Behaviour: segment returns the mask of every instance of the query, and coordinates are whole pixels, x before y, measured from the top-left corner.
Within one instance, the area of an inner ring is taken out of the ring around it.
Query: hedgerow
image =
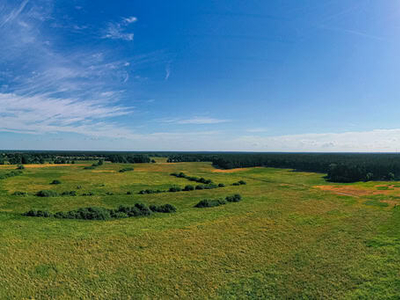
[[[27,196],[28,195],[27,192],[16,191],[11,195],[18,196]]]
[[[176,208],[170,204],[161,205],[159,206],[151,205],[150,208],[144,204],[140,203],[137,203],[132,206],[121,206],[116,209],[110,209],[99,207],[88,207],[70,211],[66,212],[58,212],[52,215],[49,211],[35,210],[31,210],[27,212],[22,214],[23,216],[40,217],[52,217],[60,219],[71,219],[94,220],[106,220],[133,217],[150,216],[153,212],[162,213],[171,213],[176,212]]]
[[[37,191],[36,196],[41,197],[56,197],[60,195],[56,192],[51,190],[42,190],[38,192]]]
[[[223,205],[227,203],[228,202],[240,202],[242,199],[241,195],[237,194],[236,194],[232,196],[228,196],[224,199],[214,199],[216,200],[206,199],[202,200],[198,203],[194,206],[198,208],[213,207]]]

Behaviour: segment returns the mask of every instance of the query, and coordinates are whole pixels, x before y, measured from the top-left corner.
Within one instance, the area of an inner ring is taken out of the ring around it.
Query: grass
[[[313,186],[331,184],[324,181],[321,174],[295,172],[288,170],[265,168],[251,168],[230,173],[216,172],[209,163],[184,163],[168,164],[158,157],[156,164],[136,164],[133,172],[118,172],[130,164],[105,164],[92,170],[83,170],[83,164],[35,167],[26,165],[22,175],[0,179],[0,299],[17,298],[56,299],[140,299],[195,298],[236,299],[251,298],[274,299],[395,299],[400,293],[400,207],[400,198],[390,195],[351,197],[317,189]],[[28,210],[67,211],[92,206],[114,208],[120,205],[130,206],[137,202],[152,205],[173,204],[178,210],[173,214],[156,214],[143,218],[127,218],[108,221],[96,221],[25,217],[20,215]],[[190,192],[137,195],[142,189],[165,190],[172,186],[186,187],[188,181],[170,176],[173,172],[181,172],[223,183],[227,187],[210,190],[196,190]],[[195,204],[204,199],[219,199],[234,194],[242,194],[242,202],[206,209],[195,209]],[[52,190],[61,195],[65,191],[77,191],[77,196],[41,197],[34,196],[39,190]],[[354,183],[357,187],[376,190],[374,183]],[[16,166],[0,166],[0,174],[7,173]],[[24,197],[12,195],[18,191],[28,193]],[[247,185],[231,186],[242,179]],[[62,181],[61,185],[48,185],[54,180]],[[89,197],[79,196],[90,191],[95,195]],[[87,167],[94,162],[86,162]]]

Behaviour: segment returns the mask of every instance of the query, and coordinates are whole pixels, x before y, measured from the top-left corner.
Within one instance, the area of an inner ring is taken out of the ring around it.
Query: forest
[[[386,153],[244,153],[222,152],[120,152],[66,151],[5,151],[0,153],[0,164],[42,164],[46,163],[63,164],[75,163],[76,161],[95,160],[102,160],[114,163],[148,163],[155,162],[150,157],[167,157],[167,162],[171,163],[182,162],[212,162],[214,167],[222,169],[257,167],[287,168],[297,171],[315,172],[327,174],[326,179],[333,182],[382,181],[400,180],[400,154]]]

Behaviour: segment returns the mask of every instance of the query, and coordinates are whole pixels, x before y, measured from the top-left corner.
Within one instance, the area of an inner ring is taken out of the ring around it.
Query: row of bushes
[[[54,214],[47,211],[37,210],[31,210],[23,214],[23,216],[40,217],[52,217],[62,219],[72,219],[95,220],[104,220],[124,218],[133,217],[148,216],[154,213],[171,213],[176,212],[176,208],[172,204],[159,205],[161,206],[151,205],[149,207],[141,203],[137,203],[133,206],[121,206],[116,209],[110,209],[99,207],[88,207],[70,211],[66,212],[58,212]]]
[[[151,189],[142,190],[138,193],[141,194],[152,194],[170,192],[174,192],[191,191],[196,190],[213,189],[221,187],[225,187],[225,185],[221,183],[217,185],[215,184],[199,185],[195,186],[191,185],[187,185],[183,188],[176,186],[171,187],[167,190],[149,190]]]
[[[232,196],[228,196],[224,199],[213,199],[215,200],[209,199],[205,199],[196,204],[195,207],[199,208],[212,207],[223,205],[227,203],[228,202],[238,202],[242,200],[242,198],[240,194],[236,194]]]
[[[60,194],[54,191],[48,190],[41,190],[35,194],[35,196],[42,197],[57,197],[61,195],[62,196],[78,196],[77,192],[75,191],[65,191]],[[27,192],[17,191],[16,191],[11,195],[16,196],[27,196],[28,194]],[[96,195],[92,192],[85,192],[87,193],[82,193],[81,196],[92,196]],[[106,192],[106,195],[114,195],[114,193],[112,192]],[[130,195],[132,195],[132,193],[133,192],[129,191],[125,194]]]
[[[245,181],[241,180],[232,184],[233,186],[246,185],[247,183]]]
[[[178,178],[182,178],[187,179],[187,180],[196,182],[206,184],[211,184],[214,182],[210,179],[206,179],[202,177],[201,178],[192,176],[189,176],[182,172],[178,173],[171,173],[170,175]]]

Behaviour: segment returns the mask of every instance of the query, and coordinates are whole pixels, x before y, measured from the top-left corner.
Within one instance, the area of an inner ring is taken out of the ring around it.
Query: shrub
[[[154,212],[167,213],[171,213],[176,212],[176,207],[170,204],[166,204],[164,205],[157,206],[155,205],[150,205],[150,210]]]
[[[118,171],[121,173],[129,171],[133,171],[135,169],[131,167],[128,167],[124,168]]]
[[[106,195],[114,195],[114,193],[112,192],[106,192]]]
[[[236,182],[231,185],[235,186],[239,186],[241,184],[237,182]]]
[[[238,183],[241,185],[246,185],[246,182],[242,180],[241,179]]]
[[[24,216],[39,217],[51,217],[52,215],[48,211],[36,210],[31,210],[23,214]]]
[[[198,208],[213,207],[218,206],[226,204],[226,201],[222,199],[213,200],[207,199],[203,199],[205,200],[202,200],[194,206]]]
[[[130,195],[133,193],[130,191],[129,191],[125,194]]]
[[[66,191],[62,192],[61,196],[77,196],[77,195],[76,191]]]
[[[184,186],[186,187],[182,190],[187,191],[193,191],[194,189],[195,188],[191,185],[186,185],[188,186]]]
[[[231,202],[238,202],[242,200],[242,198],[240,194],[236,194],[232,196],[227,196],[225,199],[226,201]]]
[[[115,211],[117,212],[121,212],[127,214],[129,217],[146,216],[150,215],[153,212],[144,204],[140,203],[136,203],[135,205],[131,207],[125,206],[121,206]]]
[[[204,189],[204,185],[198,185],[194,188],[197,190],[203,190]]]
[[[92,192],[86,192],[88,193],[83,193],[82,196],[92,196],[95,194]]]
[[[61,181],[57,180],[53,180],[50,184],[55,184],[53,185],[60,184],[61,184]]]
[[[147,190],[142,190],[138,193],[141,194],[150,194],[157,193],[161,193],[164,191],[158,190],[153,190],[145,189]]]
[[[64,213],[65,212],[59,212],[53,215],[56,218],[79,219],[92,220],[107,220],[111,218],[110,211],[109,209],[98,207],[88,207],[86,208],[82,208]]]
[[[18,165],[16,169],[18,170],[22,170],[26,168],[22,165]]]
[[[80,189],[83,187],[80,185],[79,185],[75,188]]]
[[[43,197],[55,197],[59,196],[57,192],[50,190],[42,190],[38,192],[37,191],[36,196]]]
[[[27,196],[27,192],[16,191],[11,195],[18,196]]]
[[[219,182],[218,187],[225,187],[225,184],[221,183],[220,184]]]
[[[179,187],[175,187],[177,186],[169,188],[169,190],[167,191],[172,192],[179,192],[183,190]]]
[[[87,166],[83,168],[86,170],[91,170],[96,168],[93,166]]]

